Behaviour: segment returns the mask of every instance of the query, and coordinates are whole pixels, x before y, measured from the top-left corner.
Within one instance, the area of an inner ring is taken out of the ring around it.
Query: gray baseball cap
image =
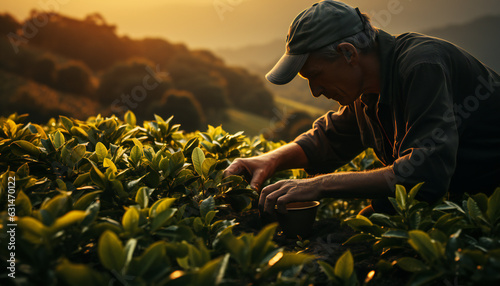
[[[325,0],[315,4],[299,13],[290,25],[286,41],[286,49],[284,54],[274,67],[266,75],[266,79],[272,83],[280,85],[290,82],[298,73],[306,61],[310,53],[337,41],[363,31],[365,26],[364,19],[359,12],[358,8],[354,8],[342,2],[330,0]]]

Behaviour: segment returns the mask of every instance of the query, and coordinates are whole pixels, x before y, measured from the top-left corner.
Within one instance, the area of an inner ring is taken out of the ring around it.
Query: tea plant
[[[301,238],[288,248],[277,243],[275,223],[253,232],[238,231],[241,218],[255,210],[255,199],[259,196],[242,176],[223,177],[223,171],[235,158],[260,155],[286,143],[268,141],[263,137],[248,138],[241,133],[229,134],[220,127],[209,126],[205,132],[184,133],[171,117],[166,120],[158,116],[139,125],[133,112],[127,112],[123,118],[95,116],[83,121],[61,116],[42,125],[27,122],[27,115],[13,115],[0,119],[0,228],[2,267],[11,255],[9,248],[10,223],[15,222],[15,280],[8,276],[3,269],[0,275],[1,284],[38,285],[305,285],[328,282],[333,285],[359,285],[366,274],[355,267],[363,255],[344,249],[352,243],[370,243],[379,260],[365,280],[365,284],[403,270],[413,273],[410,284],[421,285],[429,282],[458,279],[470,283],[490,282],[500,279],[500,189],[490,197],[480,194],[468,197],[461,205],[448,201],[432,206],[415,200],[420,184],[408,192],[399,185],[392,201],[397,215],[374,214],[369,218],[354,215],[369,202],[362,200],[349,201],[324,199],[316,219],[338,218],[358,232],[348,240],[337,263],[328,264],[327,257],[311,252],[316,242]],[[376,167],[380,164],[372,150],[368,150],[338,171],[358,171]],[[276,173],[266,184],[283,179],[308,177],[304,170],[289,170]]]

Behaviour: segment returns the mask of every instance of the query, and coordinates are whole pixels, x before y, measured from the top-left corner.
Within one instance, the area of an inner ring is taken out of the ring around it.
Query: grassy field
[[[226,112],[228,116],[228,120],[221,123],[224,130],[228,132],[233,133],[240,131],[244,131],[247,136],[255,136],[261,134],[264,129],[269,128],[270,120],[261,116],[246,112],[236,109],[228,109]]]
[[[298,102],[293,100],[278,96],[274,97],[276,105],[279,109],[287,108],[290,111],[294,110],[299,111],[303,111],[314,117],[318,117],[322,115],[331,109],[336,110],[338,109],[338,106],[333,100],[331,106],[326,106],[324,109],[309,105]]]
[[[222,122],[223,129],[231,133],[234,133],[243,130],[247,136],[255,136],[260,134],[272,127],[288,113],[295,111],[302,111],[307,113],[314,118],[321,116],[331,108],[336,110],[338,108],[332,100],[332,105],[323,109],[308,105],[281,97],[275,96],[276,110],[274,117],[270,119],[236,109],[227,109],[228,120]]]

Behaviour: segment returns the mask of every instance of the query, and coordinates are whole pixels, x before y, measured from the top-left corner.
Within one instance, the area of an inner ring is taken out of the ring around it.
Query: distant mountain
[[[220,59],[207,50],[191,50],[182,44],[174,44],[164,39],[156,38],[134,39],[116,34],[117,27],[107,23],[100,14],[91,14],[83,19],[72,18],[61,14],[51,13],[50,17],[44,12],[32,10],[31,19],[48,19],[47,23],[31,34],[31,30],[22,28],[27,27],[29,22],[19,22],[8,13],[0,14],[0,70],[45,85],[51,93],[64,92],[94,100],[107,112],[105,116],[114,113],[121,116],[126,110],[133,110],[139,120],[145,120],[152,114],[175,115],[177,120],[185,116],[186,121],[178,121],[191,132],[206,122],[214,125],[223,119],[228,108],[235,108],[269,118],[274,116],[274,100],[270,91],[265,88],[262,80],[241,67],[229,67]],[[31,85],[32,89],[10,88],[10,96],[15,97],[21,94],[28,94],[23,98],[34,98],[43,99],[43,93],[29,91],[39,89],[29,81],[25,81],[23,85]],[[22,104],[14,102],[12,106],[8,106],[9,102],[1,101],[0,115],[6,115],[13,110],[27,112]],[[40,118],[48,119],[49,112],[39,112]],[[190,106],[190,110],[180,110],[186,106]],[[187,128],[188,122],[192,123],[193,128]],[[60,94],[53,96],[55,103]],[[74,113],[78,116],[84,117],[83,113]],[[75,109],[66,108],[65,111],[69,112]],[[28,112],[33,113],[40,111],[36,109]],[[0,97],[4,97],[7,93],[0,93]],[[53,110],[52,106],[44,106],[48,109]]]
[[[285,50],[285,38],[281,39],[278,39],[271,41],[266,44],[254,45],[250,45],[238,48],[228,48],[215,50],[216,55],[217,54],[225,60],[228,65],[241,65],[254,70],[259,69],[263,66],[267,66],[271,63],[275,63],[282,55]]]
[[[485,16],[472,21],[468,23],[427,30],[422,32],[425,34],[444,39],[458,45],[467,51],[487,65],[495,70],[495,71],[500,72],[500,57],[499,53],[500,49],[500,39],[498,36],[498,30],[500,27],[500,15],[494,16]]]

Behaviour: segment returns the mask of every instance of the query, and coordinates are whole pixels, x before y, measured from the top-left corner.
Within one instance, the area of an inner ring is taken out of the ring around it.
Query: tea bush
[[[249,187],[245,178],[238,176],[223,177],[223,171],[235,158],[259,155],[280,146],[285,142],[270,142],[261,137],[249,138],[240,133],[229,134],[220,127],[209,126],[205,132],[183,133],[170,117],[166,120],[158,116],[139,125],[133,112],[126,112],[123,120],[98,116],[82,121],[61,116],[43,125],[27,123],[27,115],[14,115],[0,119],[0,195],[2,285],[308,285],[312,284],[355,285],[376,283],[403,269],[413,275],[408,281],[414,285],[457,278],[470,283],[500,280],[500,235],[499,218],[500,190],[488,198],[481,194],[469,197],[462,206],[447,201],[432,207],[414,199],[418,186],[408,192],[398,185],[395,197],[391,199],[397,211],[396,215],[373,214],[369,219],[355,214],[368,202],[361,201],[324,200],[318,214],[318,219],[337,217],[358,232],[345,243],[371,243],[378,262],[367,275],[355,267],[364,254],[344,248],[336,263],[330,264],[322,257],[309,251],[309,242],[298,238],[300,248],[292,250],[276,243],[276,224],[267,225],[255,233],[236,231],[239,215],[253,209],[258,194]],[[370,149],[339,170],[356,171],[376,167],[379,163]],[[286,178],[303,178],[308,175],[300,169],[278,172],[267,184]],[[13,252],[15,267],[9,268]]]

